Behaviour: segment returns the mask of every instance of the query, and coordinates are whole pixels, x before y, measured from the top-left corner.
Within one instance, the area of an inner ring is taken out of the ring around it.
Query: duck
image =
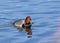
[[[32,17],[28,16],[24,19],[20,19],[16,21],[13,23],[15,27],[20,28],[27,28],[31,27],[32,23],[31,22],[31,18]]]

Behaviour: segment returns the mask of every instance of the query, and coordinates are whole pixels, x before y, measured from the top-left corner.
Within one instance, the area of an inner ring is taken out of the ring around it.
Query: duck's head
[[[31,17],[29,16],[27,16],[25,20],[25,24],[24,22],[23,27],[31,27]]]
[[[27,16],[25,20],[25,24],[29,24],[31,21],[31,17],[29,16]]]

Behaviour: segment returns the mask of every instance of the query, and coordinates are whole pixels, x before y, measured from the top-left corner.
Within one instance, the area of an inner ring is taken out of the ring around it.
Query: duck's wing
[[[17,27],[19,27],[17,26],[22,27],[22,24],[24,24],[24,19],[21,19],[17,21],[13,24]]]

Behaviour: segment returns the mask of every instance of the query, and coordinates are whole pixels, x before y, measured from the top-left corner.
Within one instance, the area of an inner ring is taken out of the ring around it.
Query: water
[[[0,43],[60,43],[60,0],[0,0]],[[22,31],[17,30],[17,28],[15,28],[12,24],[13,22],[19,19],[25,18],[27,16],[31,16],[32,20],[33,23],[34,21],[34,23],[31,29],[32,29],[32,37],[30,38],[28,38],[28,36],[26,32],[27,31],[20,32]]]

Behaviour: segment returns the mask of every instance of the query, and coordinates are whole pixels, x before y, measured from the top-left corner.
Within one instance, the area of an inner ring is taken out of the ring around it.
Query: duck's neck
[[[26,23],[22,25],[23,28],[27,27],[31,27],[31,23],[29,22],[30,23]]]
[[[25,23],[25,25],[27,25],[31,24],[30,21],[29,23]]]

